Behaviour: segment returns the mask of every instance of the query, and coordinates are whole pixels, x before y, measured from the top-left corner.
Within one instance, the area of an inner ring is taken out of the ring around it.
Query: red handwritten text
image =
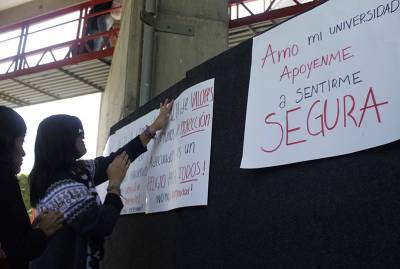
[[[274,64],[278,63],[287,59],[293,57],[297,55],[299,51],[299,48],[297,44],[293,44],[292,46],[279,50],[275,50],[273,49],[271,44],[268,44],[266,55],[260,60],[262,60],[262,64],[261,68],[265,67],[264,66],[268,61],[269,60]]]
[[[306,131],[305,135],[314,136],[325,136],[328,131],[333,131],[339,124],[339,120],[341,120],[344,128],[348,128],[350,124],[356,128],[360,128],[362,125],[367,111],[372,111],[376,116],[376,121],[381,124],[382,120],[380,110],[382,105],[387,105],[388,101],[379,102],[377,101],[372,87],[370,87],[363,105],[359,110],[361,115],[357,116],[355,108],[356,106],[356,99],[351,95],[346,95],[341,98],[342,99],[336,98],[336,113],[334,113],[334,119],[332,120],[328,112],[328,100],[324,100],[323,105],[320,100],[315,101],[308,110],[305,126],[301,124],[297,124],[290,123],[290,115],[296,113],[300,113],[302,109],[300,106],[286,111],[285,123],[274,120],[275,112],[268,114],[265,118],[265,123],[269,130],[274,131],[279,138],[280,142],[273,146],[261,146],[260,149],[266,153],[271,153],[277,151],[281,146],[285,136],[285,145],[290,146],[308,141],[306,138],[294,140],[291,139],[291,133],[298,132],[297,135],[304,135],[305,131],[301,132],[304,128]],[[312,126],[317,126],[317,128],[312,129]],[[341,111],[343,111],[341,119],[340,117]],[[316,119],[317,124],[314,123]]]
[[[213,101],[213,87],[210,87],[191,93],[191,101],[192,109],[193,111],[204,107],[208,106],[209,103]]]
[[[348,51],[353,47],[349,46],[336,51],[329,54],[324,55],[318,58],[314,59],[309,62],[305,64],[301,64],[290,69],[286,64],[283,70],[280,77],[280,82],[283,79],[287,79],[294,84],[296,78],[301,75],[306,75],[307,79],[310,77],[312,71],[319,68],[326,66],[330,66],[336,62],[342,62],[347,60],[355,56]]]

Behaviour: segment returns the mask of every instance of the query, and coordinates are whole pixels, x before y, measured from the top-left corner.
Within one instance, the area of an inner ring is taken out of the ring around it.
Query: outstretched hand
[[[151,125],[150,127],[151,131],[155,133],[156,132],[159,130],[163,129],[167,124],[168,123],[173,104],[173,100],[169,101],[168,97],[164,102],[165,103],[160,103],[160,110],[159,114],[155,120]]]
[[[144,147],[145,146],[146,146],[153,137],[155,136],[156,132],[164,128],[168,123],[173,104],[173,100],[169,101],[168,97],[164,102],[165,103],[160,103],[160,109],[159,114],[152,124],[150,126],[146,127],[146,130],[140,135],[140,139]]]

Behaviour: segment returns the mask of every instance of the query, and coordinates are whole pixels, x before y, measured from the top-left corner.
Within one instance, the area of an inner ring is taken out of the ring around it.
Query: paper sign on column
[[[331,0],[276,27],[254,39],[252,57],[242,161],[241,168],[254,168],[274,166],[346,154],[381,145],[400,139],[400,123],[398,119],[400,112],[400,77],[398,73],[400,69],[400,38],[397,33],[400,22],[400,0],[377,1],[373,0],[354,1],[342,0]]]
[[[201,205],[207,205],[210,155],[213,111],[214,85],[214,79],[210,79],[187,89],[178,96],[174,102],[169,123],[166,128],[147,145],[148,150],[132,163],[121,187],[121,193],[124,198],[124,207],[121,214],[139,213],[143,212],[150,213],[169,210],[181,207]],[[104,154],[106,155],[117,150],[143,131],[145,126],[153,122],[159,113],[158,109],[147,114],[118,130],[109,137]],[[104,199],[106,192],[106,182],[98,187],[99,195]]]

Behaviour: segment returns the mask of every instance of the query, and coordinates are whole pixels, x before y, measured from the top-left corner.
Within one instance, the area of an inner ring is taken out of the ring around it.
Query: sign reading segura
[[[150,213],[170,210],[175,208],[202,205],[207,205],[210,156],[213,110],[214,92],[214,78],[185,89],[174,101],[169,122],[166,128],[153,139],[147,146],[147,151],[140,156],[131,164],[121,187],[121,193],[124,205],[121,214],[144,213]],[[116,151],[144,130],[145,125],[153,122],[159,112],[158,108],[121,128],[108,138],[105,155]],[[107,182],[97,187],[99,195],[103,201],[106,194]]]
[[[358,1],[338,0],[331,0],[270,30],[254,39],[252,57],[242,161],[241,168],[255,168],[268,167],[334,156],[346,154],[392,142],[400,138],[400,74],[400,38],[397,33],[400,22],[400,0],[387,0],[383,1],[369,0]]]

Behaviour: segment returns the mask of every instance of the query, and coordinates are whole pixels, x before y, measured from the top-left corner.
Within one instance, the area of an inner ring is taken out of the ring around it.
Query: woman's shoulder
[[[82,183],[76,181],[72,179],[63,179],[57,181],[50,186],[46,191],[45,196],[38,202],[37,209],[39,214],[45,210],[58,211],[64,213],[64,217],[69,223],[79,211],[84,208],[95,205],[95,200],[93,194],[91,194],[87,186]]]
[[[12,172],[12,168],[8,165],[7,164],[0,161],[0,182],[4,182],[8,183],[8,180],[11,178],[16,178],[15,174],[13,173]]]
[[[88,171],[90,176],[93,177],[95,172],[95,161],[91,159],[87,160],[80,160],[79,162],[80,166],[84,168],[84,169]]]
[[[45,193],[45,197],[41,200],[47,200],[56,195],[60,193],[64,193],[72,191],[77,192],[75,191],[86,192],[84,191],[88,189],[87,188],[84,184],[79,182],[74,179],[71,179],[67,178],[65,179],[61,179],[56,181],[48,187]]]
[[[10,169],[7,169],[0,166],[0,200],[2,200],[11,197],[16,196],[17,192],[15,191],[19,191],[18,181],[16,176],[12,173]]]

